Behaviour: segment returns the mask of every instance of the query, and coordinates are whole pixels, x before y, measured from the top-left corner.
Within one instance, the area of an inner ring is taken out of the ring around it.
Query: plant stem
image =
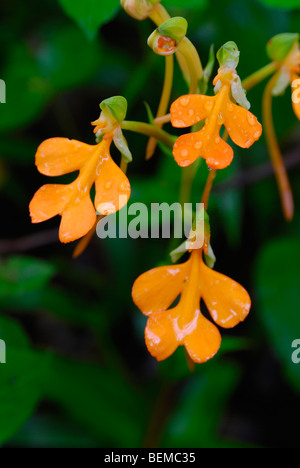
[[[160,141],[168,147],[173,148],[174,143],[176,138],[163,130],[157,127],[150,124],[140,122],[130,121],[123,121],[121,125],[121,129],[140,133],[150,137],[153,137]]]
[[[287,221],[292,220],[294,212],[294,202],[289,180],[283,160],[279,145],[275,133],[272,115],[272,91],[279,74],[277,72],[268,82],[263,95],[263,122],[267,145],[273,166],[279,190],[283,212],[284,215]]]
[[[217,170],[210,170],[208,175],[205,187],[203,193],[201,202],[204,203],[204,208],[207,212],[209,201],[210,196],[212,189],[214,180],[217,174]]]
[[[278,65],[274,62],[272,62],[258,70],[242,81],[242,85],[244,89],[249,90],[258,84],[269,76],[276,71]]]
[[[164,117],[167,112],[169,105],[172,88],[173,81],[174,65],[174,60],[173,55],[165,57],[165,75],[163,88],[161,97],[158,109],[156,118]],[[152,136],[149,140],[146,150],[146,160],[150,159],[153,155],[157,144],[157,140]],[[162,128],[163,124],[162,122],[156,123],[155,121],[155,125],[160,128]]]

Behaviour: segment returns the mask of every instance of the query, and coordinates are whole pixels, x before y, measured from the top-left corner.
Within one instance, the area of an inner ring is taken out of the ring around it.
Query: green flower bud
[[[155,5],[161,1],[159,0],[121,0],[121,5],[126,12],[128,14],[134,18],[138,20],[143,20],[147,18],[151,13]]]
[[[180,43],[186,35],[188,24],[185,18],[179,17],[174,17],[166,21],[161,25],[149,36],[148,41],[148,45],[159,55],[170,55],[174,53],[177,49]]]
[[[238,48],[236,44],[232,41],[229,41],[222,46],[217,53],[217,58],[221,68],[222,67],[223,67],[235,69],[237,66],[239,62],[239,57],[240,53]]]
[[[299,34],[295,33],[283,33],[277,35],[268,41],[266,49],[267,49],[267,53],[269,57],[272,61],[278,62],[282,62],[287,56],[291,51],[293,47],[299,39]]]
[[[127,110],[127,101],[124,97],[120,96],[116,96],[107,99],[101,102],[100,107],[106,119],[109,120],[112,118],[119,123],[123,122],[126,116]]]

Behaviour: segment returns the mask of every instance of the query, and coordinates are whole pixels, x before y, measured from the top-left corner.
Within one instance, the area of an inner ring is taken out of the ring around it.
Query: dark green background
[[[213,248],[217,257],[216,269],[240,282],[251,294],[253,305],[248,319],[233,330],[224,332],[221,350],[213,360],[189,372],[182,349],[160,365],[147,352],[143,338],[145,319],[133,304],[130,293],[133,282],[139,274],[159,264],[168,262],[168,241],[146,239],[100,241],[96,236],[86,251],[77,261],[72,259],[73,245],[61,245],[58,240],[58,217],[40,225],[31,225],[27,206],[35,191],[50,179],[37,173],[34,163],[35,148],[47,137],[64,136],[94,144],[90,122],[98,117],[100,100],[120,94],[128,99],[128,119],[147,121],[146,100],[154,113],[158,104],[163,77],[163,58],[154,55],[145,43],[154,26],[149,21],[137,22],[122,11],[117,0],[53,0],[33,1],[2,0],[0,8],[0,76],[7,84],[7,104],[0,104],[0,180],[1,202],[0,247],[0,338],[7,342],[7,364],[0,364],[0,444],[11,447],[237,447],[299,447],[299,433],[297,421],[299,412],[300,366],[291,362],[292,340],[300,338],[300,301],[299,278],[300,252],[300,174],[299,169],[300,125],[291,108],[290,89],[273,103],[275,126],[289,169],[297,210],[293,222],[288,224],[283,220],[276,186],[263,137],[249,150],[235,149],[234,163],[217,177],[211,200],[210,214]],[[185,16],[189,23],[188,34],[205,64],[212,42],[216,50],[227,40],[235,40],[241,52],[238,71],[242,79],[267,63],[265,44],[272,36],[281,32],[300,32],[300,0],[223,0],[162,0],[172,14]],[[134,159],[127,172],[133,189],[131,202],[174,202],[178,200],[181,172],[172,158],[157,150],[151,162],[144,162],[146,137],[126,133]],[[192,201],[199,202],[208,170],[202,165],[193,184]],[[254,112],[260,120],[263,83],[247,94]],[[172,98],[188,91],[177,67]]]

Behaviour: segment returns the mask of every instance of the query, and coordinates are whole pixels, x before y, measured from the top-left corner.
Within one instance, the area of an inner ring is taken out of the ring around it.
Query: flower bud
[[[186,35],[188,24],[184,18],[180,17],[174,17],[166,21],[161,25],[149,36],[148,40],[148,44],[153,50],[156,54],[161,55],[171,55],[175,53],[180,43]]]
[[[121,0],[121,5],[128,15],[129,15],[138,20],[143,20],[147,18],[151,13],[155,5],[161,1],[159,0]]]
[[[229,41],[222,46],[217,53],[217,58],[220,65],[220,67],[235,69],[237,66],[239,62],[239,57],[240,53],[238,48],[236,44],[232,41]]]
[[[267,54],[271,60],[277,62],[281,62],[285,59],[299,39],[299,34],[295,33],[283,33],[277,35],[268,41],[267,46]]]

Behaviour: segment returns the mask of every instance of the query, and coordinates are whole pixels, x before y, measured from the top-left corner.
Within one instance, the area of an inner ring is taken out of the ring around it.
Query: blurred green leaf
[[[285,9],[289,9],[300,8],[300,5],[299,0],[258,0],[262,3],[270,7],[277,7]]]
[[[98,43],[90,43],[83,33],[74,26],[64,26],[56,29],[54,33],[44,35],[42,39],[37,36],[35,45],[25,42],[13,43],[8,54],[9,58],[1,73],[7,84],[7,103],[1,107],[0,120],[0,131],[4,132],[27,124],[39,116],[44,107],[53,95],[64,90],[76,87],[88,80],[96,72],[100,62],[101,53]]]
[[[163,447],[206,448],[223,446],[224,444],[218,434],[218,427],[221,421],[223,411],[230,395],[235,387],[239,373],[237,368],[224,362],[220,363],[213,362],[201,366],[201,372],[190,379],[185,386],[176,408],[168,422],[163,442]]]
[[[120,7],[120,1],[118,0],[101,1],[97,0],[58,0],[64,10],[72,19],[76,21],[85,32],[90,39],[93,39],[96,35],[99,27],[112,19]]]
[[[17,323],[4,318],[0,316],[0,338],[4,340],[6,344],[6,364],[0,364],[0,443],[4,442],[12,436],[24,423],[30,416],[34,410],[41,396],[41,383],[47,370],[48,358],[46,355],[36,353],[30,350],[28,341],[25,334]]]
[[[57,91],[73,88],[83,83],[93,75],[97,70],[100,64],[101,51],[98,42],[91,43],[80,30],[74,26],[64,26],[47,35],[47,41],[44,37],[39,43],[35,51],[37,62],[40,68],[41,75],[48,81],[50,87]]]
[[[55,273],[55,267],[48,262],[30,257],[24,257],[14,256],[5,261],[0,262],[0,304],[4,307],[12,308],[20,306],[22,307],[32,307],[32,294],[43,289],[48,283]]]
[[[82,424],[97,438],[103,440],[103,446],[135,447],[140,445],[145,414],[143,400],[134,387],[128,384],[125,378],[118,372],[87,363],[78,363],[57,357],[52,362],[51,371],[45,384],[45,391],[48,398],[55,402],[77,421]]]
[[[186,9],[186,10],[197,7],[198,9],[203,8],[207,6],[208,4],[208,0],[188,0],[190,1],[182,0],[162,0],[162,4],[167,7],[180,8]]]
[[[299,306],[300,302],[299,274],[300,256],[300,245],[299,238],[291,238],[287,237],[274,241],[264,247],[259,255],[255,271],[255,281],[258,304],[259,316],[263,323],[269,340],[274,352],[282,364],[284,372],[296,389],[300,390],[300,370],[299,365],[293,363],[291,357],[294,350],[291,346],[293,341],[300,338]]]

